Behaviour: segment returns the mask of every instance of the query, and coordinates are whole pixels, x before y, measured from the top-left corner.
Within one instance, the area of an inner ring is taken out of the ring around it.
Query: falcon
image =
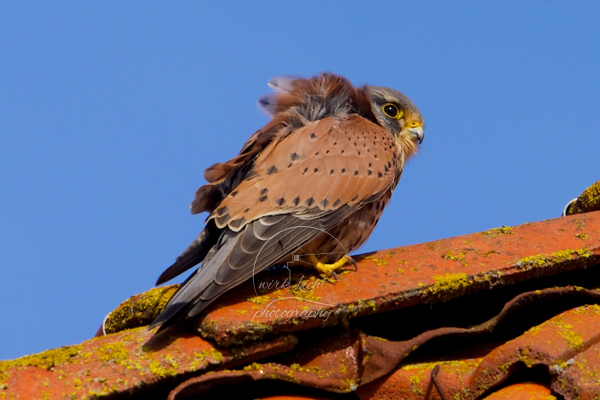
[[[259,104],[273,119],[248,139],[237,156],[224,163],[218,163],[206,169],[204,176],[208,183],[198,189],[191,205],[191,213],[209,212],[204,229],[192,243],[158,279],[157,286],[201,263],[200,267],[183,283],[150,327],[160,326],[159,331],[176,322],[196,317],[219,296],[267,268],[305,255],[320,274],[330,277],[353,260],[347,255],[362,245],[369,237],[401,176],[406,160],[415,154],[424,137],[422,114],[404,94],[389,88],[369,85],[355,87],[345,78],[329,72],[311,78],[279,77],[268,83],[275,92],[260,99]]]

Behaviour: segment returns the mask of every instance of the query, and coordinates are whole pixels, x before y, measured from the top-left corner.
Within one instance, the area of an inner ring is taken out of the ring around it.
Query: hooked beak
[[[424,131],[422,127],[420,126],[415,126],[417,127],[412,127],[407,129],[411,134],[418,142],[420,144],[421,144],[424,138]]]

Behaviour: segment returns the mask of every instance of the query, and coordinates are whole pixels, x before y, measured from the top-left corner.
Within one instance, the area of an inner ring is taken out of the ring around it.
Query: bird
[[[201,264],[181,285],[149,328],[159,327],[157,333],[171,325],[198,317],[204,309],[221,295],[269,267],[306,255],[319,274],[330,277],[354,260],[348,254],[361,246],[371,234],[400,179],[406,161],[416,153],[424,138],[424,121],[421,113],[409,98],[400,92],[386,87],[366,85],[355,87],[346,77],[326,72],[309,78],[282,76],[268,82],[273,92],[259,99],[259,105],[272,119],[247,140],[237,156],[224,163],[217,163],[207,168],[204,174],[207,183],[199,188],[191,205],[192,214],[209,212],[202,232],[158,279],[157,285],[164,283],[195,266]]]

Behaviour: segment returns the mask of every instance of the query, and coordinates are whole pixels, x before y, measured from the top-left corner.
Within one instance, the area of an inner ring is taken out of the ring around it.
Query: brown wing
[[[270,145],[289,135],[297,129],[331,115],[347,116],[349,112],[372,117],[370,98],[365,87],[355,89],[348,80],[334,74],[325,73],[308,79],[289,77],[281,77],[271,81],[270,85],[277,91],[260,99],[259,104],[274,117],[268,124],[254,133],[246,142],[237,156],[224,163],[218,163],[206,169],[205,178],[209,183],[199,188],[191,207],[192,214],[196,214],[205,211],[212,212],[234,189],[246,176],[256,157]]]
[[[173,297],[164,312],[153,322],[152,326],[162,325],[162,329],[181,316],[194,317],[223,293],[248,279],[254,274],[289,257],[297,248],[310,242],[360,209],[365,204],[377,199],[396,185],[400,166],[396,165],[398,157],[395,143],[381,127],[356,115],[341,120],[328,117],[298,129],[284,138],[271,142],[257,158],[246,178],[222,201],[208,219],[207,232],[220,232],[217,238],[214,233],[209,245],[197,246],[203,253],[199,259],[204,259],[202,267],[193,274]],[[193,265],[193,259],[199,260],[197,254],[185,252],[167,272],[181,272],[181,265]],[[274,235],[278,235],[276,240],[270,240]]]
[[[233,190],[246,175],[248,168],[252,167],[252,162],[256,157],[281,130],[281,127],[285,125],[287,120],[287,116],[281,115],[275,117],[264,127],[253,134],[246,142],[237,156],[224,163],[217,163],[209,167],[205,170],[204,177],[209,183],[200,187],[195,194],[195,199],[191,205],[191,210],[192,214],[196,214],[206,211],[212,212],[223,199],[227,195]]]
[[[300,218],[312,218],[320,214],[330,213],[344,206],[351,206],[374,200],[386,190],[396,185],[399,158],[396,143],[382,127],[356,115],[341,120],[331,117],[316,121],[298,129],[282,139],[273,141],[260,154],[246,177],[217,207],[207,220],[214,220],[218,228],[228,227],[237,232],[250,222],[265,216],[291,213]]]

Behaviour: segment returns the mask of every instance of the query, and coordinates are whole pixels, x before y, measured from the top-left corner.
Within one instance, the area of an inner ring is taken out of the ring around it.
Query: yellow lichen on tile
[[[450,273],[443,275],[434,275],[432,278],[437,282],[426,290],[430,293],[437,295],[449,293],[463,292],[473,283],[468,277],[467,273]]]
[[[463,250],[459,252],[455,253],[454,250],[449,250],[448,252],[444,253],[441,257],[448,260],[456,261],[460,261],[464,260],[467,253],[467,250]]]
[[[567,324],[559,320],[554,321],[554,325],[559,329],[559,333],[562,337],[572,349],[579,351],[583,350],[585,345],[583,338],[580,333],[576,332],[571,324]]]
[[[554,252],[548,255],[546,254],[539,254],[527,257],[519,258],[515,263],[516,266],[521,267],[541,267],[551,263],[558,262],[570,259],[575,255],[587,258],[594,254],[586,247],[579,249],[567,249]]]
[[[170,286],[154,288],[144,293],[132,297],[125,301],[108,315],[105,325],[106,333],[113,333],[132,328],[148,324],[163,311],[167,303],[180,285],[172,285]]]
[[[100,346],[96,351],[102,361],[109,362],[114,362],[120,364],[129,359],[129,352],[126,348],[124,342],[115,342],[113,343],[106,343]]]
[[[519,349],[519,360],[523,362],[528,368],[531,368],[537,364],[538,364],[539,360],[537,360],[530,355],[531,354],[531,350],[528,346],[524,346]]]
[[[5,385],[5,381],[11,368],[39,367],[48,370],[62,364],[71,363],[76,362],[78,356],[80,355],[82,347],[81,345],[73,345],[71,346],[65,346],[60,348],[48,350],[41,353],[25,356],[14,360],[0,361],[0,385]]]
[[[425,377],[425,373],[423,371],[419,371],[418,373],[414,375],[409,378],[409,383],[411,390],[414,394],[420,395],[424,395],[425,393],[421,386],[422,382]]]
[[[480,233],[485,236],[494,238],[500,235],[511,234],[513,233],[512,227],[506,226],[501,226],[503,227],[495,228],[491,229]]]
[[[422,370],[426,372],[433,370],[437,366],[448,366],[444,369],[444,373],[450,374],[451,373],[456,375],[467,374],[472,371],[478,366],[479,366],[483,358],[475,358],[477,359],[455,360],[450,360],[430,362],[426,362],[402,365],[400,368],[403,370]]]
[[[526,332],[529,333],[535,336],[536,335],[540,332],[541,328],[539,325],[531,328]]]
[[[166,367],[162,365],[159,361],[155,360],[151,360],[149,364],[149,368],[150,372],[157,376],[162,378],[170,376],[175,376],[177,375],[177,371],[175,368],[171,367]]]
[[[250,298],[249,298],[246,300],[260,305],[264,305],[268,303],[271,299],[271,297],[267,295],[262,295],[264,296],[254,296]]]
[[[568,215],[600,210],[600,180],[588,188],[582,193],[568,210]]]

